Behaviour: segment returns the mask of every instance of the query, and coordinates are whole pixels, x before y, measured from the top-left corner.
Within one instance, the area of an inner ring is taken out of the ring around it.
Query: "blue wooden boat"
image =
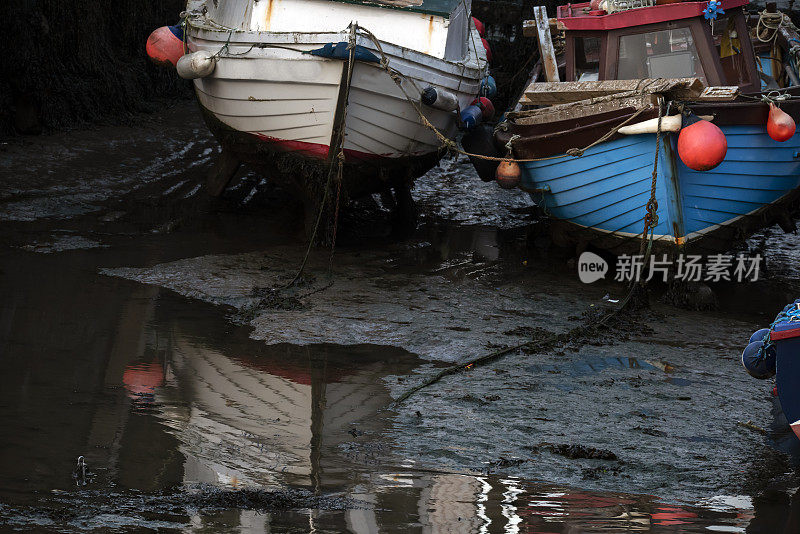
[[[626,9],[609,13],[585,3],[559,7],[558,26],[564,30],[566,47],[561,76],[566,82],[532,83],[518,106],[495,131],[496,147],[510,147],[514,157],[523,161],[520,185],[551,218],[554,241],[562,245],[593,246],[619,253],[635,253],[640,247],[647,204],[651,196],[652,170],[658,153],[655,196],[658,220],[653,232],[654,247],[665,252],[706,253],[730,249],[734,242],[777,222],[787,231],[794,230],[793,214],[800,208],[800,133],[780,142],[772,139],[765,130],[770,107],[761,95],[779,98],[780,109],[800,121],[800,88],[797,84],[797,66],[788,50],[800,43],[792,28],[780,26],[766,45],[737,37],[748,34],[747,0],[721,0],[716,19],[709,20],[707,2],[682,2]],[[691,118],[706,117],[722,130],[728,145],[723,161],[708,171],[693,170],[685,164],[677,146],[681,124],[686,128]],[[556,99],[561,88],[585,87],[590,97],[594,86],[609,88],[608,80],[622,80],[635,72],[646,74],[645,82],[668,77],[676,83],[653,83],[654,88],[560,104],[538,105]],[[662,128],[660,139],[653,125],[661,107],[662,116],[683,112],[676,128]],[[569,151],[599,142],[579,155]],[[725,91],[708,91],[711,86],[726,86]],[[719,101],[718,94],[727,91],[727,98]]]

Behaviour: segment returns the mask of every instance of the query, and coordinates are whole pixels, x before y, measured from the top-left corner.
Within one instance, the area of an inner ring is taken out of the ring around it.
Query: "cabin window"
[[[574,39],[575,59],[575,81],[597,81],[599,78],[600,62],[601,40],[597,37],[577,37]]]
[[[689,27],[674,29],[627,35],[620,36],[619,46],[619,57],[617,79],[672,78],[694,77],[701,78],[705,83],[705,77]]]
[[[751,83],[750,76],[744,56],[741,41],[736,26],[736,15],[730,16],[724,15],[710,22],[715,46],[720,58],[724,74],[725,82],[729,85],[745,86]],[[744,37],[749,40],[749,35]]]

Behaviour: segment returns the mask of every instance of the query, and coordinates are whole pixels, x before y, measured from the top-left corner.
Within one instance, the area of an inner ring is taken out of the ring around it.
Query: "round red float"
[[[133,364],[127,366],[123,374],[123,384],[129,395],[133,398],[137,398],[143,396],[152,395],[158,387],[162,386],[164,382],[164,371],[162,366],[157,362]]]
[[[679,157],[688,168],[698,171],[705,171],[713,169],[724,160],[727,150],[727,139],[720,128],[706,120],[700,120],[681,129],[678,139],[677,146]]]
[[[158,28],[151,33],[146,42],[146,52],[148,56],[156,65],[163,66],[176,66],[178,61],[184,54],[184,45],[182,37],[182,29],[177,26],[165,26]]]
[[[782,110],[773,103],[769,103],[770,109],[767,124],[767,133],[772,139],[781,142],[787,141],[794,135],[796,128],[795,122],[791,116]]]

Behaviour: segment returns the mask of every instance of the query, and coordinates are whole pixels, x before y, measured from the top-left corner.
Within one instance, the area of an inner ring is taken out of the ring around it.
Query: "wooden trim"
[[[565,76],[565,81],[569,82],[576,81],[575,70],[575,63],[576,65],[575,54],[576,48],[574,39],[582,37],[571,33],[566,39],[565,53],[566,57]]]
[[[666,79],[618,80],[570,82],[550,82],[532,83],[525,89],[524,104],[531,105],[539,105],[560,104],[632,91],[636,92],[641,91],[645,93],[663,93],[675,98],[690,100],[698,99],[706,86],[697,78],[680,78],[678,79]]]
[[[606,80],[606,67],[607,59],[606,55],[608,38],[606,33],[599,32],[573,31],[566,34],[566,72],[565,81],[577,81],[575,70],[576,64],[575,53],[576,49],[574,40],[580,38],[596,38],[600,40],[599,61],[599,81]]]
[[[719,55],[716,50],[714,43],[710,25],[703,19],[695,19],[690,21],[691,32],[695,47],[707,81],[707,85],[714,86],[725,85],[725,81],[723,81],[723,67]]]
[[[550,31],[549,22],[545,6],[533,6],[534,14],[537,26],[537,34],[542,61],[544,66],[544,70],[547,80],[552,82],[556,82],[560,81],[557,61]]]
[[[750,80],[750,85],[740,86],[741,92],[753,92],[760,91],[761,85],[756,64],[755,54],[753,42],[750,36],[744,7],[737,9],[735,13],[736,21],[736,30],[742,45],[742,52],[747,67]]]

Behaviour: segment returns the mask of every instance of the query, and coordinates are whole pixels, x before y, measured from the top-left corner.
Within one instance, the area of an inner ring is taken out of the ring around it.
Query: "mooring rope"
[[[347,108],[355,59],[355,26],[351,26],[351,32],[347,48],[349,52],[345,79],[344,94],[344,106],[338,124],[334,125],[337,143],[336,148],[336,155],[331,158],[323,197],[310,240],[299,269],[291,281],[282,288],[284,289],[290,287],[298,281],[303,273],[315,242],[318,231],[325,209],[333,178],[333,168],[337,167],[336,179],[337,187],[331,243],[331,250],[329,260],[329,276],[332,272],[332,266],[336,240],[340,199],[343,179],[345,127]],[[324,288],[330,287],[331,283]]]
[[[782,26],[796,31],[798,30],[789,17],[781,12],[776,12],[772,13],[764,10],[759,13],[759,17],[756,28],[756,37],[762,42],[769,43],[777,39],[778,31]],[[764,35],[766,35],[771,31],[770,37],[762,37],[762,25],[764,29]]]
[[[570,148],[564,153],[552,156],[533,158],[496,157],[468,152],[460,148],[457,143],[440,132],[430,121],[413,98],[408,93],[402,85],[403,75],[389,66],[389,59],[383,50],[379,41],[372,32],[361,26],[357,26],[357,30],[363,33],[375,46],[381,57],[380,64],[395,83],[409,103],[415,110],[424,126],[432,131],[446,149],[469,157],[483,160],[500,162],[511,161],[519,163],[543,161],[570,157],[580,157],[589,149],[610,139],[622,128],[649,109],[645,107],[639,109],[619,125],[611,129],[599,139],[582,148]],[[646,88],[647,84],[639,90],[633,92],[637,94],[647,94]]]
[[[605,324],[612,318],[630,307],[634,295],[643,290],[646,281],[639,282],[632,280],[627,294],[620,302],[620,306],[587,325],[574,328],[564,333],[555,335],[546,340],[531,339],[513,346],[495,351],[446,368],[427,380],[405,391],[392,404],[397,407],[415,393],[439,381],[444,377],[468,370],[476,366],[485,365],[513,352],[526,348],[535,348],[539,353],[573,341]],[[651,183],[650,198],[646,206],[645,224],[642,235],[640,254],[644,251],[645,241],[647,247],[642,265],[646,265],[651,252],[655,227],[658,223],[658,204],[656,198],[658,159],[661,140],[661,124],[663,116],[663,105],[660,97],[658,107],[659,111],[656,141],[656,148]],[[669,103],[666,110],[669,114]],[[646,238],[649,230],[649,239]]]

